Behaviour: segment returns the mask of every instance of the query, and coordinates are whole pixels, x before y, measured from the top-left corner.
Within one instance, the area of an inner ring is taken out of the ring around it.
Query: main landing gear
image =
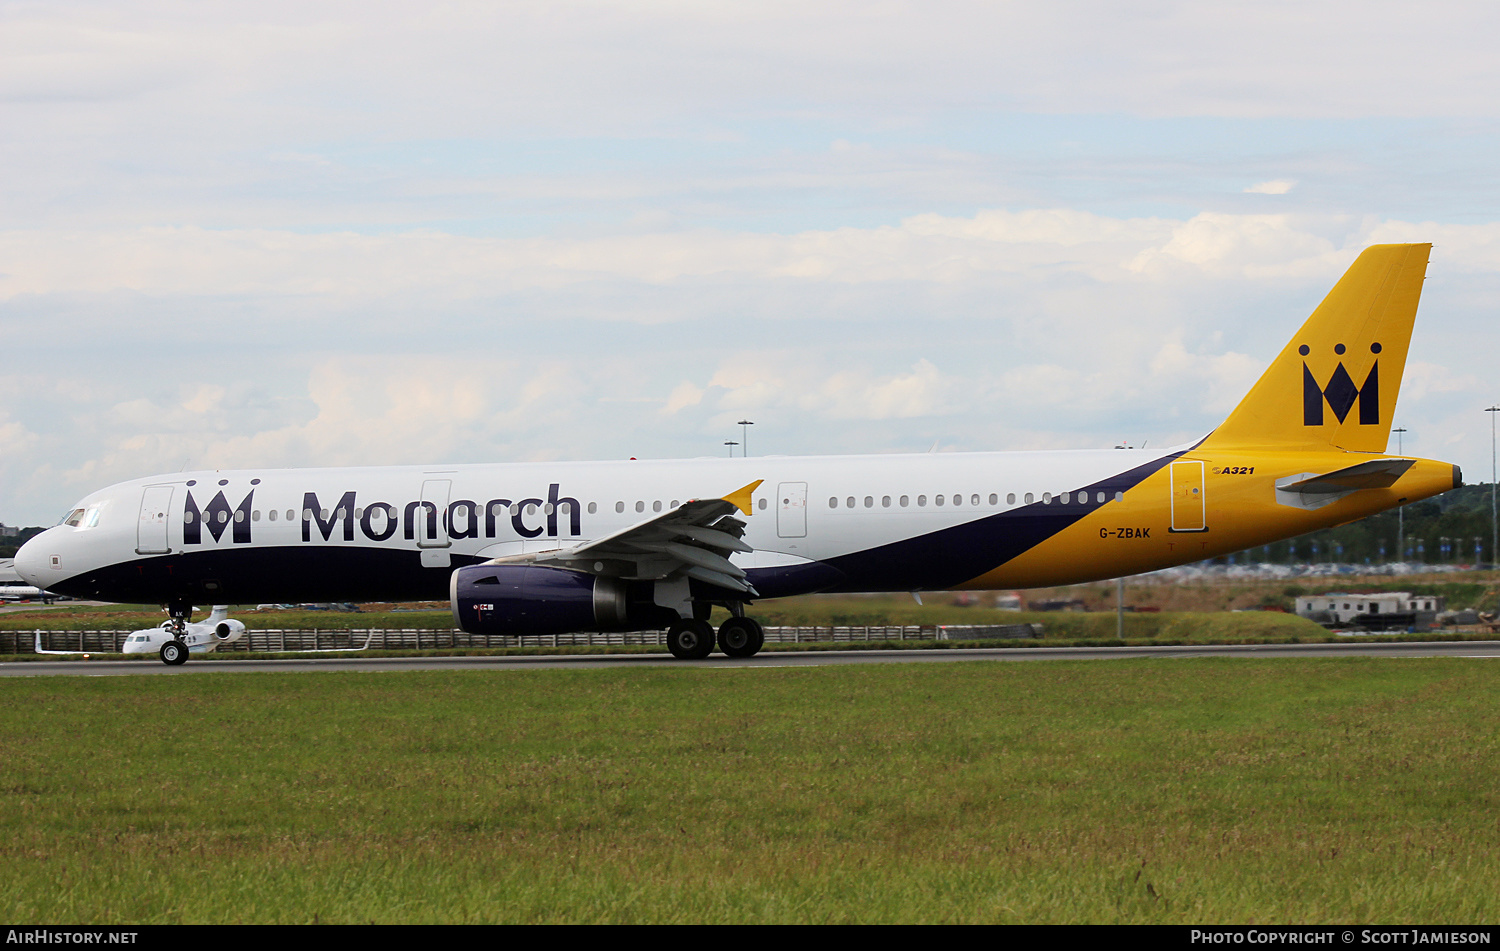
[[[714,627],[705,620],[681,619],[668,628],[667,641],[670,652],[679,659],[704,659],[712,653],[716,640],[720,649],[729,657],[746,658],[755,655],[764,644],[764,632],[762,626],[752,618],[740,616],[730,618],[721,624],[715,637]]]

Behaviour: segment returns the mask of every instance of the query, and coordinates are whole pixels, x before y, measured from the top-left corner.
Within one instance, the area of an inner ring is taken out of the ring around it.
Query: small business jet
[[[240,621],[228,618],[228,605],[214,605],[209,616],[200,622],[184,622],[180,626],[175,618],[164,621],[157,627],[134,633],[127,638],[120,650],[124,655],[157,653],[164,663],[173,666],[184,664],[190,654],[208,653],[239,640],[246,634],[246,626]],[[373,638],[371,631],[362,647],[282,650],[267,653],[346,653],[367,650]],[[37,630],[35,652],[41,654],[72,655],[88,655],[88,651],[44,649],[42,645],[42,632]]]
[[[242,622],[228,618],[228,605],[214,605],[209,617],[200,622],[178,624],[175,619],[166,620],[158,627],[131,634],[122,645],[121,654],[142,654],[157,653],[164,663],[175,666],[185,663],[190,653],[208,653],[220,646],[235,642],[245,635],[246,627]],[[87,653],[82,651],[43,649],[42,644],[42,631],[36,631],[35,653],[67,655]]]
[[[170,617],[160,657],[171,663],[189,653],[187,619],[194,603],[449,599],[457,626],[472,633],[502,635],[666,628],[669,649],[680,658],[754,655],[764,643],[761,627],[745,610],[755,600],[816,592],[1028,588],[1106,579],[1197,561],[1337,525],[1461,486],[1457,465],[1385,452],[1431,245],[1375,245],[1361,254],[1224,423],[1196,443],[1165,450],[1113,450],[184,472],[117,484],[84,498],[57,526],[27,541],[15,558],[15,570],[31,584],[73,597],[164,604]],[[707,621],[715,604],[732,615],[716,631]]]

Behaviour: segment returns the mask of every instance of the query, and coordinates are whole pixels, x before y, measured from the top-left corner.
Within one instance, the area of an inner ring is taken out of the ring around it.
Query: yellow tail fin
[[[1335,448],[1366,452],[1385,452],[1431,244],[1376,245],[1364,250],[1226,421],[1203,442],[1206,448],[1226,447]]]

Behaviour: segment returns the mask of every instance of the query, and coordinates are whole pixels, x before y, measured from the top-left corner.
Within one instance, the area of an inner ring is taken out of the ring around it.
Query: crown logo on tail
[[[1338,364],[1327,385],[1321,387],[1306,362],[1303,363],[1303,386],[1304,426],[1322,426],[1324,422],[1324,410],[1325,402],[1340,424],[1344,422],[1357,401],[1359,408],[1359,425],[1380,425],[1379,364],[1378,358],[1372,365],[1363,384],[1357,386],[1342,362]],[[1370,348],[1372,353],[1379,354],[1381,346],[1376,342]],[[1298,351],[1304,356],[1308,355],[1310,348],[1304,345]],[[1334,350],[1341,355],[1345,348],[1341,343]]]

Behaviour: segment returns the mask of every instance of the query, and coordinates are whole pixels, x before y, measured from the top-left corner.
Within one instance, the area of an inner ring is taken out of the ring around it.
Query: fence
[[[664,631],[614,632],[581,632],[568,634],[511,636],[477,635],[456,629],[395,629],[305,630],[249,629],[241,639],[218,648],[226,652],[257,652],[346,650],[356,648],[413,650],[476,647],[529,647],[666,645]],[[985,626],[766,626],[765,637],[767,643],[861,642],[923,640],[969,640],[1042,636],[1040,624]],[[86,631],[42,631],[42,646],[46,649],[118,654],[125,639],[141,629]],[[35,644],[35,631],[0,631],[0,653],[33,653]]]

